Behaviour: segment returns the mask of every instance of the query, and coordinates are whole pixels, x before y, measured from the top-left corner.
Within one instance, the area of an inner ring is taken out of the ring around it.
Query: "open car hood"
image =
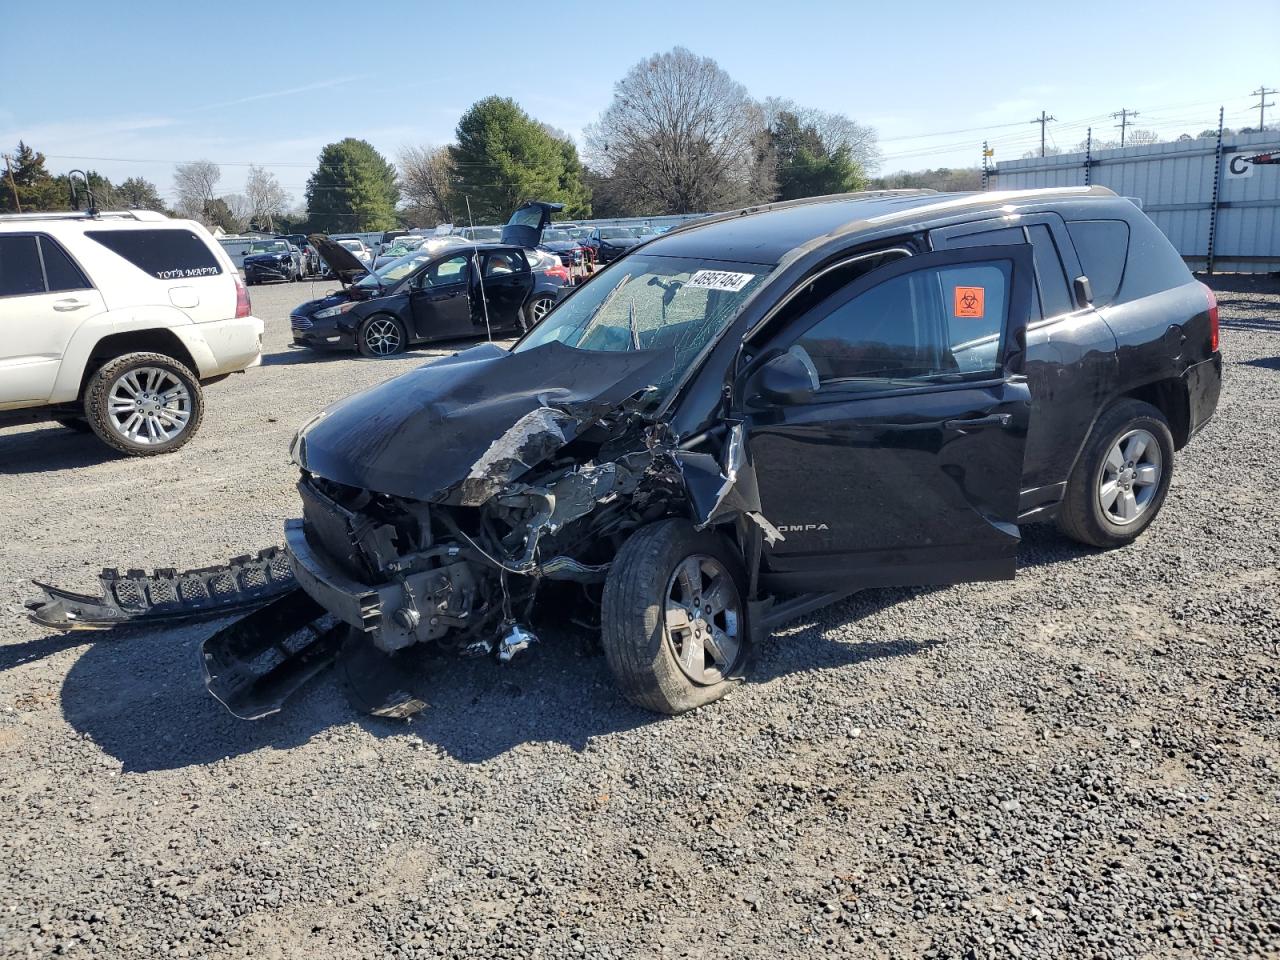
[[[313,234],[308,236],[308,240],[336,277],[345,285],[351,284],[371,273],[370,269],[357,258],[355,254],[324,234]]]
[[[517,354],[487,343],[426,365],[332,405],[300,430],[292,450],[294,459],[304,470],[340,484],[411,499],[477,506],[664,375],[673,361],[669,351],[583,351],[552,342]]]
[[[504,244],[520,246],[528,248],[537,247],[540,243],[543,230],[551,223],[552,214],[563,209],[565,204],[539,201],[530,201],[516,210],[502,230],[501,239]]]

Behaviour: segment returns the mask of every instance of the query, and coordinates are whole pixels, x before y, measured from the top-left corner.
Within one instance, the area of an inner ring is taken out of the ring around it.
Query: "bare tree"
[[[775,187],[764,134],[765,125],[759,104],[714,61],[678,47],[667,53],[653,56],[635,65],[615,87],[613,100],[599,120],[585,131],[591,165],[605,175],[636,212],[667,213],[713,210],[772,198]]]
[[[1156,131],[1147,129],[1134,129],[1126,135],[1125,146],[1143,146],[1155,144],[1161,142],[1161,138]]]
[[[208,208],[214,199],[214,191],[221,177],[220,167],[210,161],[202,160],[176,165],[174,175],[174,189],[177,197],[176,210],[185,217],[208,223]]]
[[[285,212],[292,199],[289,193],[283,189],[275,175],[261,166],[250,165],[245,187],[244,197],[248,210],[248,218],[260,228],[272,232],[276,229],[275,220]],[[228,201],[234,211],[236,207]]]
[[[401,193],[409,220],[417,225],[437,224],[451,221],[451,188],[453,173],[453,164],[448,148],[423,145],[402,147],[397,160]]]
[[[255,216],[252,201],[246,194],[228,194],[221,198],[225,203],[228,216],[224,228],[237,233],[242,232],[250,227],[251,223]]]
[[[874,127],[858,123],[846,115],[802,106],[788,98],[769,97],[761,104],[766,126],[773,129],[780,114],[792,113],[803,127],[813,127],[828,151],[833,152],[843,147],[848,150],[850,157],[869,175],[878,169],[883,159],[878,144],[878,136]]]

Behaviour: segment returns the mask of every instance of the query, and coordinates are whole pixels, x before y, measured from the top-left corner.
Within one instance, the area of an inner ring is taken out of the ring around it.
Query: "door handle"
[[[54,301],[52,306],[55,311],[62,312],[68,312],[83,308],[88,305],[86,302],[71,298]]]
[[[951,430],[964,430],[972,428],[983,428],[993,426],[1008,427],[1012,421],[1012,414],[993,414],[977,418],[967,419],[951,419],[943,422],[944,429]]]

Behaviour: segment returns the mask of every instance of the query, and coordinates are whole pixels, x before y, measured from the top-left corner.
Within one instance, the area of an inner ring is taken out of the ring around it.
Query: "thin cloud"
[[[192,112],[216,109],[248,103],[294,95],[339,86],[369,78],[372,74],[363,74],[329,79],[291,88],[254,94],[230,100],[213,103],[194,108]]]

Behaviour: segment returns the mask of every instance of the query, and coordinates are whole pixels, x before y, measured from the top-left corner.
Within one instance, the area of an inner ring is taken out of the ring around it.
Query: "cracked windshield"
[[[671,350],[675,353],[671,373],[658,384],[659,396],[665,393],[714,335],[727,323],[760,284],[770,268],[764,265],[636,254],[618,263],[557,309],[515,349],[517,353],[555,340],[576,349],[606,351],[647,350]]]

